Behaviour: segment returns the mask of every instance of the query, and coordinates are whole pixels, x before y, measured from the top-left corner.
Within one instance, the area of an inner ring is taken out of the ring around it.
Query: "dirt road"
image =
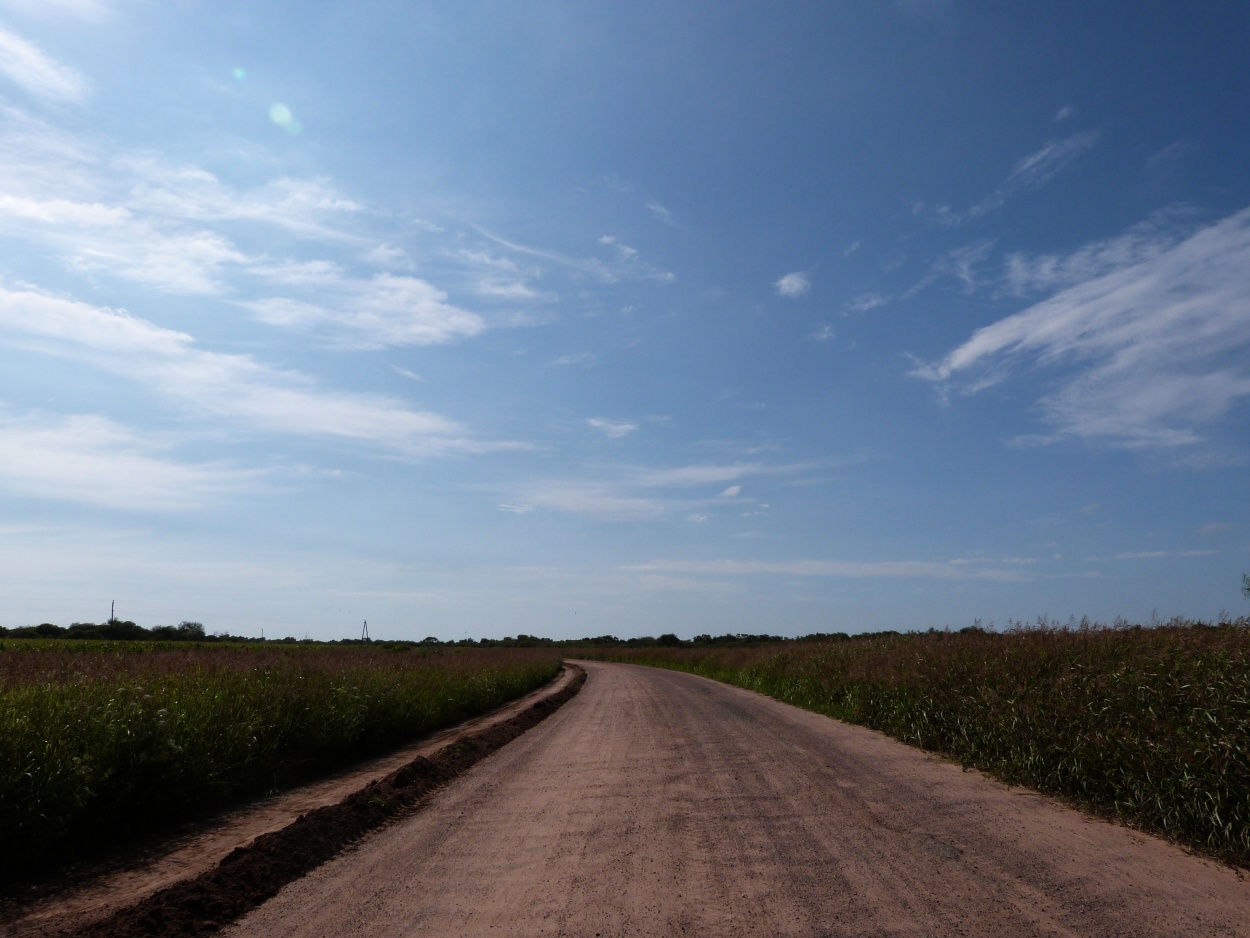
[[[1083,816],[1035,794],[1007,787],[872,733],[689,675],[622,665],[585,664],[590,680],[569,705],[443,790],[428,810],[383,831],[299,881],[228,930],[230,938],[445,935],[696,936],[767,935],[824,936],[1185,936],[1250,935],[1250,879],[1153,838]]]

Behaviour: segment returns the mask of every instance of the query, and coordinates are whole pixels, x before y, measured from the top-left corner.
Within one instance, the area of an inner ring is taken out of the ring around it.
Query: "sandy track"
[[[294,884],[228,930],[230,936],[623,935],[982,935],[1179,936],[1250,935],[1250,884],[1234,871],[1150,837],[1084,816],[1024,790],[1012,789],[869,732],[690,675],[630,666],[585,663],[590,676],[583,691],[560,711],[440,792],[426,811],[382,831]]]

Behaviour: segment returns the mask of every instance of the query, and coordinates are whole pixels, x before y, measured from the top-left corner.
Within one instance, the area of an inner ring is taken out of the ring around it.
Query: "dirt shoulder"
[[[383,756],[202,823],[178,837],[148,847],[128,861],[96,876],[80,873],[32,902],[9,908],[0,923],[0,934],[17,938],[44,938],[72,934],[114,935],[199,934],[215,930],[373,828],[414,807],[434,789],[545,718],[578,691],[585,679],[584,670],[567,666],[554,682],[501,708]]]

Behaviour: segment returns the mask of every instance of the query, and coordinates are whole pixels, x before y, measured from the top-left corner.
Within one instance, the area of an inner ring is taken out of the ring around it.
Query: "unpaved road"
[[[585,664],[590,677],[581,693],[550,718],[438,793],[428,810],[378,833],[285,890],[228,930],[229,937],[446,935],[693,936],[769,935],[834,936],[1187,936],[1250,935],[1250,882],[1231,870],[1144,835],[1091,819],[1022,789],[1012,789],[867,731],[692,676],[625,665]]]

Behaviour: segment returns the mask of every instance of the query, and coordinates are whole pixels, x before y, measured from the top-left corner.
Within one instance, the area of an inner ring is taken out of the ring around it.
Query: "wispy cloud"
[[[1216,555],[1218,551],[1208,549],[1204,550],[1167,551],[1161,550],[1137,552],[1125,552],[1106,557],[1091,558],[1092,560],[1111,561],[1125,561],[1149,559],[1165,559],[1185,557],[1202,557]]]
[[[358,212],[360,207],[321,180],[278,179],[248,192],[232,189],[212,174],[194,166],[169,164],[149,155],[112,153],[9,107],[0,137],[0,234],[42,244],[70,270],[96,277],[115,277],[154,287],[162,292],[207,295],[228,293],[224,272],[264,273],[274,266],[258,251],[249,252],[221,229],[223,225],[246,222],[270,227],[259,241],[268,250],[275,242],[274,229],[305,241],[312,239],[346,245],[365,240],[342,230],[339,221]]]
[[[660,221],[671,226],[675,226],[676,222],[668,208],[656,201],[651,201],[646,204],[646,208]]]
[[[545,479],[518,486],[506,494],[513,502],[605,521],[651,521],[705,512],[713,505],[724,505],[723,499],[740,497],[743,489],[741,482],[753,478],[794,476],[849,463],[848,458],[796,463],[764,463],[700,464],[660,468],[631,466],[615,466],[596,479]]]
[[[1040,189],[1056,176],[1065,170],[1082,154],[1095,146],[1100,138],[1100,132],[1092,131],[1075,134],[1059,141],[1050,141],[1033,153],[1019,160],[1005,180],[989,194],[962,213],[948,205],[935,205],[932,209],[934,219],[942,226],[953,228],[1001,209],[1006,203],[1023,191]],[[924,210],[924,203],[916,203],[912,214],[917,214]]]
[[[77,71],[52,59],[30,41],[0,27],[0,72],[28,93],[43,99],[77,104],[83,102],[88,94],[88,86],[85,78]]]
[[[1053,118],[1055,122],[1060,122],[1066,120],[1074,114],[1075,110],[1073,106],[1069,105],[1065,105],[1058,110]]]
[[[557,366],[574,366],[591,364],[597,360],[597,356],[589,352],[577,352],[564,355],[552,360],[551,364]]]
[[[498,505],[499,510],[509,513],[521,515],[531,513],[534,509],[532,505],[511,503],[502,503]]]
[[[42,18],[62,18],[68,16],[87,21],[97,21],[103,19],[110,11],[110,4],[102,0],[0,0],[0,8]]]
[[[846,302],[845,306],[849,311],[859,313],[869,311],[889,303],[889,297],[871,292],[865,292],[857,295]]]
[[[800,272],[792,272],[781,277],[773,284],[778,295],[790,298],[797,298],[809,292],[811,284],[807,274]]]
[[[623,438],[638,430],[638,424],[611,420],[604,418],[597,417],[586,420],[588,425],[603,432],[608,438],[615,439]]]
[[[552,480],[530,486],[522,491],[524,497],[519,503],[550,510],[582,516],[593,520],[613,522],[630,522],[651,521],[663,518],[672,507],[665,500],[630,492],[615,484],[582,480]]]
[[[813,331],[809,337],[812,341],[825,342],[830,341],[836,337],[836,332],[833,326],[825,324]]]
[[[1244,210],[1175,242],[1162,233],[1153,244],[1133,242],[1121,251],[1123,266],[1115,267],[1117,252],[1086,248],[1053,264],[1054,271],[1090,270],[1092,276],[1023,311],[982,329],[938,362],[917,368],[912,374],[969,394],[1006,379],[1015,362],[1030,358],[1047,367],[1070,366],[1057,391],[1042,398],[1038,405],[1054,433],[1021,438],[1023,443],[1048,443],[1070,438],[1087,439],[1127,448],[1192,446],[1204,440],[1199,429],[1216,422],[1250,391],[1250,210]]]
[[[469,287],[480,296],[492,300],[510,302],[546,299],[546,295],[532,284],[543,275],[542,268],[532,264],[520,265],[516,260],[486,249],[475,247],[459,247],[442,252],[459,263],[471,276]]]
[[[991,566],[978,568],[962,562],[950,561],[869,561],[865,562],[818,560],[760,561],[719,560],[701,561],[659,560],[626,568],[631,570],[725,576],[772,575],[810,577],[987,580],[1005,582],[1021,582],[1031,579],[1019,570]]]
[[[1091,243],[1067,254],[1051,254],[1031,255],[1019,252],[1007,255],[1002,281],[1003,289],[1011,295],[1022,296],[1053,291],[1084,282],[1125,267],[1146,263],[1173,247],[1189,232],[1176,224],[1181,220],[1173,213],[1161,213],[1155,217],[1133,227],[1121,235]]]
[[[307,330],[332,329],[339,343],[364,348],[435,345],[477,335],[487,328],[481,316],[449,304],[445,292],[416,277],[379,274],[368,280],[353,279],[328,271],[325,279],[310,285],[324,302],[316,304],[283,296],[241,303],[268,324]]]
[[[76,502],[104,508],[146,512],[160,512],[204,507],[226,495],[257,489],[264,473],[234,468],[222,463],[200,464],[180,462],[169,457],[170,442],[140,435],[97,415],[52,416],[37,414],[16,418],[0,412],[0,487],[25,496]]]
[[[35,291],[0,289],[0,341],[39,352],[75,358],[149,386],[164,403],[263,431],[334,438],[378,445],[410,455],[431,455],[443,452],[482,452],[517,445],[476,442],[463,427],[436,414],[411,409],[398,400],[381,395],[340,392],[323,388],[302,373],[273,369],[248,355],[224,354],[199,349],[189,335],[164,328],[129,314]]]
[[[1003,185],[969,210],[969,215],[975,217],[986,214],[999,208],[1009,199],[1021,190],[1034,190],[1040,188],[1065,169],[1080,155],[1095,146],[1100,136],[1099,132],[1084,132],[1056,141],[1050,141],[1037,151],[1019,161]]]
[[[673,282],[676,278],[673,273],[644,261],[636,249],[621,242],[614,235],[603,235],[598,240],[601,245],[611,250],[613,255],[607,259],[597,258],[579,258],[555,250],[530,246],[506,239],[484,229],[475,227],[475,231],[493,243],[518,254],[542,259],[579,273],[605,284],[614,284],[626,280],[650,280],[665,284]]]

